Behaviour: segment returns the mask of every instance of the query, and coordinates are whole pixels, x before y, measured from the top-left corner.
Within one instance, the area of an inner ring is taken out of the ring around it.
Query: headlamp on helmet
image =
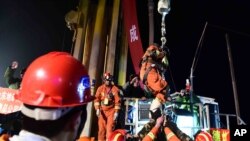
[[[112,81],[113,79],[112,75],[109,73],[104,73],[103,77],[104,81]]]
[[[82,77],[77,89],[78,92],[81,98],[85,98],[83,100],[84,102],[87,98],[88,100],[88,95],[85,95],[85,91],[89,90],[90,88],[90,81],[88,76],[83,76],[85,77]]]

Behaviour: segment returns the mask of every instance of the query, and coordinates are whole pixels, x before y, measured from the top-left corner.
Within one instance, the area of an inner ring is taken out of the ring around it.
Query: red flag
[[[143,55],[143,50],[140,35],[137,18],[136,5],[136,1],[134,0],[123,0],[122,2],[124,17],[125,26],[127,35],[127,39],[129,43],[129,45],[131,57],[135,72],[138,74],[140,70],[139,65],[141,58]]]

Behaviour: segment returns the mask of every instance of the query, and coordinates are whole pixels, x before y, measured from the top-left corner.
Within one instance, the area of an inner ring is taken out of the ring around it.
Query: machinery
[[[176,123],[178,128],[191,137],[193,137],[201,131],[209,131],[217,129],[222,129],[219,109],[219,105],[215,100],[214,98],[205,97],[201,96],[197,96],[200,100],[202,102],[194,105],[198,107],[198,113],[196,113],[192,114],[190,111],[181,109],[176,105],[182,104],[186,105],[186,104],[190,105],[190,103],[182,103],[174,102],[174,100],[165,108],[167,113],[172,117],[172,121]],[[149,122],[149,108],[152,101],[152,99],[142,100],[141,100],[137,98],[125,98],[125,118],[124,120],[126,129],[130,131],[131,134],[136,134],[142,129],[143,125]],[[174,97],[177,94],[175,93],[171,95]],[[229,129],[223,129],[228,132],[228,134]],[[212,134],[212,132],[209,133]]]

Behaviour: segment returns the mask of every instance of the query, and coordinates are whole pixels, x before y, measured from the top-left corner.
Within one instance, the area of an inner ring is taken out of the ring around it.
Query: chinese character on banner
[[[14,89],[4,88],[0,87],[0,114],[7,114],[15,112],[20,111],[20,110],[22,103],[22,102],[18,101],[20,100],[15,99],[15,94],[19,91]]]
[[[210,132],[212,136],[214,141],[230,141],[230,131],[226,129],[215,128],[211,128],[210,131]]]
[[[139,39],[138,38],[136,31],[136,26],[134,25],[132,25],[132,28],[130,30],[130,40],[131,38],[130,42],[133,42]]]

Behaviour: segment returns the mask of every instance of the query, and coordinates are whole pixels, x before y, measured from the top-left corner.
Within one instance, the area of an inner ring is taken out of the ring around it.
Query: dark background
[[[235,75],[242,119],[248,124],[250,118],[247,107],[249,94],[248,90],[249,80],[249,61],[248,56],[250,33],[249,11],[250,7],[249,2],[241,0],[195,0],[191,1],[181,0],[171,0],[171,12],[166,16],[166,29],[167,45],[170,51],[169,62],[170,60],[170,67],[169,78],[172,91],[178,91],[185,87],[185,79],[189,78],[191,67],[204,26],[207,21],[208,23],[199,54],[197,58],[197,64],[194,70],[194,94],[215,98],[219,104],[221,113],[226,113],[235,114],[232,85],[227,51],[226,46],[225,34],[228,33],[232,52]],[[39,56],[50,51],[57,50],[70,52],[72,36],[73,34],[66,26],[64,18],[66,13],[75,8],[79,1],[77,0],[0,0],[0,46],[1,50],[0,55],[0,74],[3,75],[6,68],[13,60],[17,60],[20,64],[20,68],[25,67],[34,59]],[[148,46],[148,19],[147,0],[137,0],[137,7],[139,27],[144,49]],[[155,42],[160,44],[160,35],[161,16],[157,11],[157,1],[155,0],[154,16],[155,18]],[[0,79],[0,86],[5,87],[4,79]]]
[[[18,77],[18,72],[22,67],[26,67],[30,63],[37,57],[50,51],[65,51],[70,52],[71,42],[73,32],[66,27],[66,23],[64,19],[66,13],[75,8],[79,1],[71,0],[18,0],[0,0],[0,49],[1,47],[0,59],[1,63],[0,70],[1,77],[0,82],[0,86],[6,86],[4,82],[3,77],[6,67],[10,65],[13,60],[19,61],[19,68],[16,74]]]

